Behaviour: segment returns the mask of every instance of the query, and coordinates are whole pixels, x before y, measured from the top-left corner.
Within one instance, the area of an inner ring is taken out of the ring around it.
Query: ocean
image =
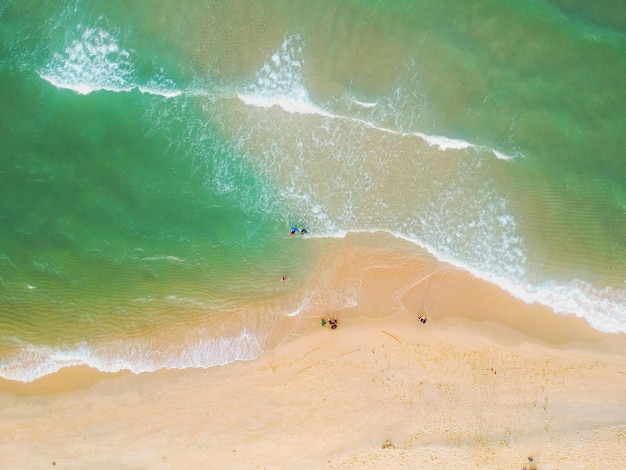
[[[626,7],[617,2],[452,0],[307,2],[299,1],[61,1],[1,0],[0,9],[0,377],[28,382],[68,366],[86,364],[106,372],[205,367],[252,358],[310,325],[320,296],[318,254],[353,233],[374,239],[380,232],[499,286],[524,301],[548,305],[556,315],[577,315],[604,332],[626,332]],[[324,283],[324,295],[338,308],[355,301],[351,293]],[[290,227],[306,227],[308,234],[289,236]]]

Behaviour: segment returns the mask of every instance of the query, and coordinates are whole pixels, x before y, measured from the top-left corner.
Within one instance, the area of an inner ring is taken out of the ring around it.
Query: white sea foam
[[[157,95],[167,98],[171,98],[179,96],[183,94],[182,90],[177,89],[176,85],[173,80],[167,77],[164,69],[160,69],[158,73],[154,76],[144,85],[139,85],[138,88],[141,93]]]
[[[301,309],[299,308],[287,314],[288,317],[293,317],[297,316],[301,313]]]
[[[600,331],[612,333],[619,332],[626,333],[626,291],[608,287],[602,288],[596,288],[585,282],[578,280],[574,280],[565,285],[552,285],[533,287],[529,288],[528,299],[548,306],[558,313],[565,314],[573,314],[584,319],[594,328]]]
[[[497,158],[501,160],[512,160],[518,157],[507,155],[494,149],[492,149],[492,152],[496,157]]]
[[[428,143],[432,147],[437,147],[441,150],[444,151],[448,149],[452,149],[459,150],[469,148],[473,148],[478,147],[474,144],[470,143],[463,140],[450,138],[442,136],[433,135],[429,135],[417,132],[413,134],[422,139]]]
[[[54,53],[52,58],[44,69],[39,72],[41,77],[58,87],[70,89],[81,94],[86,94],[97,90],[128,91],[134,87],[135,71],[130,52],[120,47],[116,38],[106,31],[96,28],[82,28],[82,33],[79,39],[74,39],[65,49],[63,53]]]
[[[248,105],[265,108],[277,106],[290,113],[328,115],[323,109],[317,106],[311,101],[308,91],[303,82],[302,67],[304,63],[302,58],[303,44],[300,36],[296,34],[285,38],[279,50],[274,53],[269,61],[256,73],[255,82],[247,86],[242,93],[236,94],[241,101]]]
[[[379,103],[377,102],[365,102],[357,100],[353,98],[352,97],[351,101],[356,104],[364,108],[373,108]]]
[[[86,364],[90,355],[88,351],[80,346],[70,349],[40,347],[29,345],[24,348],[11,358],[0,361],[0,377],[6,379],[24,382],[31,382],[46,375],[56,372],[62,368]]]
[[[62,53],[55,52],[44,68],[38,71],[40,77],[57,88],[68,89],[83,95],[102,90],[113,92],[127,92],[136,89],[144,93],[170,98],[180,96],[183,92],[177,88],[172,80],[165,77],[163,69],[145,84],[137,84],[135,65],[132,52],[120,46],[116,37],[112,34],[100,28],[79,27],[78,33],[80,37],[71,41]]]
[[[626,291],[615,289],[610,287],[598,288],[580,280],[573,280],[567,283],[546,282],[540,285],[534,285],[523,280],[495,275],[491,272],[477,271],[470,265],[449,260],[453,264],[472,273],[476,276],[500,287],[515,297],[527,303],[537,303],[548,307],[558,314],[573,315],[584,319],[596,330],[608,333],[626,333]]]
[[[322,109],[316,106],[308,99],[308,95],[283,97],[277,96],[272,96],[263,93],[255,94],[248,94],[238,93],[237,95],[240,100],[247,105],[265,108],[269,108],[277,106],[290,113],[305,114],[312,114],[326,116],[332,116]]]
[[[28,345],[11,358],[0,361],[0,377],[23,382],[30,382],[68,367],[79,366],[89,366],[103,372],[114,373],[125,370],[135,373],[152,372],[163,369],[207,368],[243,360],[252,360],[262,354],[262,341],[245,328],[237,336],[199,339],[188,346],[179,349],[173,346],[162,349],[156,349],[149,343],[128,343],[122,344],[113,342],[102,346],[82,344],[71,347],[56,348]]]
[[[181,90],[157,88],[153,88],[149,86],[137,86],[136,88],[142,93],[147,94],[161,96],[165,98],[174,98],[182,95],[185,93]]]
[[[261,355],[263,351],[260,343],[258,339],[255,335],[244,329],[237,337],[225,337],[206,339],[193,344],[185,349],[175,360],[168,359],[168,364],[164,367],[169,369],[174,368],[181,369],[188,368],[190,363],[195,367],[207,368],[217,365],[222,365],[237,361],[247,360],[251,360]]]

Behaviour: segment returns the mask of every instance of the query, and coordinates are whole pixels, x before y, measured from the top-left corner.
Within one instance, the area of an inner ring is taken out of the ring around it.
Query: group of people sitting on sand
[[[327,324],[333,330],[337,328],[338,324],[337,323],[337,315],[335,314],[334,318],[331,319],[330,315],[327,315],[327,320],[323,318],[321,320],[321,324],[324,328]]]

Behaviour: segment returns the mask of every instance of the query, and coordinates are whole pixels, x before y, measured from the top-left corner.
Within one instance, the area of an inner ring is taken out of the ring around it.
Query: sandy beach
[[[626,2],[539,1],[500,2],[473,0],[375,2],[247,1],[34,1],[0,0],[0,136],[0,470],[70,469],[75,470],[211,469],[258,470],[376,469],[615,470],[626,468],[626,111]],[[339,321],[336,330],[322,323],[333,316]]]
[[[510,469],[621,468],[626,458],[626,336],[601,334],[576,317],[555,315],[544,308],[517,301],[507,294],[458,270],[446,273],[435,285],[449,293],[428,304],[426,324],[417,320],[417,313],[402,306],[415,303],[416,289],[405,289],[399,300],[389,283],[410,284],[388,266],[372,269],[371,258],[359,268],[355,253],[337,264],[339,272],[352,262],[353,272],[364,280],[363,297],[357,306],[338,311],[339,328],[331,330],[313,318],[307,333],[288,339],[255,360],[204,369],[169,370],[137,375],[129,373],[105,374],[86,368],[67,369],[28,384],[5,381],[0,383],[0,467],[8,469],[56,468],[127,469],[162,468],[260,469],[327,468],[479,468]],[[392,307],[385,318],[372,318],[374,310],[386,303]]]

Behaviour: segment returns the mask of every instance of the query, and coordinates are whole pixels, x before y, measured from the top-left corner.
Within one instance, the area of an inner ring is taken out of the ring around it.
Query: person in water
[[[299,232],[298,228],[294,227],[293,226],[290,230],[290,235],[295,235]]]
[[[308,233],[306,229],[305,228],[301,228],[300,231],[301,235],[302,233],[303,235]]]

